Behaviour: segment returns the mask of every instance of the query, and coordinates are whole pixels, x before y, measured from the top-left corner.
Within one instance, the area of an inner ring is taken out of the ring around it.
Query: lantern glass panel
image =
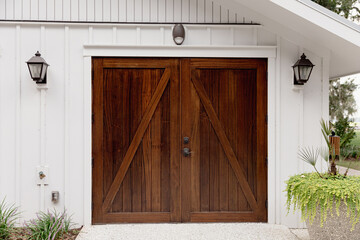
[[[295,66],[294,69],[295,78],[298,82],[299,78],[299,66]]]
[[[43,64],[43,68],[41,74],[41,80],[45,79],[46,71],[47,73],[47,67],[49,67],[45,64]]]
[[[299,71],[300,75],[300,79],[303,80],[308,80],[308,79],[310,75],[311,69],[312,71],[312,67],[311,67],[304,66],[300,67]]]
[[[40,79],[41,76],[40,76],[42,68],[42,63],[30,63],[32,64],[28,64],[30,71],[31,74],[33,79]]]

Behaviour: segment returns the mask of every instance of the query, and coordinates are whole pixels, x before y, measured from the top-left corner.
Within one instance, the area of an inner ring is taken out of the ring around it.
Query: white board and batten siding
[[[30,0],[0,0],[0,19],[15,20],[38,20],[53,21],[112,22],[179,22],[208,23],[238,23],[247,20],[230,9],[221,5],[214,1],[206,0]]]
[[[236,9],[206,0],[95,0],[34,0],[30,1],[14,0],[0,0],[0,67],[0,199],[5,198],[19,206],[24,220],[32,218],[42,207],[61,210],[65,207],[69,213],[73,213],[73,220],[79,224],[90,224],[91,200],[91,55],[118,56],[149,56],[153,54],[158,56],[269,57],[268,107],[269,119],[268,139],[269,169],[268,177],[269,213],[269,222],[301,228],[299,215],[287,214],[285,207],[284,181],[291,175],[306,170],[312,170],[297,159],[298,146],[317,146],[323,144],[318,123],[321,118],[328,118],[328,90],[329,59],[319,54],[316,49],[308,49],[271,31],[259,14],[250,19],[246,7]],[[46,93],[45,112],[41,110],[41,92],[31,80],[25,63],[38,49],[50,65],[48,72],[48,89]],[[292,67],[303,51],[316,66],[308,83],[299,91],[294,91],[292,82],[293,76]],[[41,135],[45,135],[45,165],[49,166],[48,183],[43,194],[37,183],[36,167],[41,164]],[[171,34],[172,25],[165,22],[184,22],[186,29],[186,38],[183,46],[175,46]],[[212,25],[209,23],[222,23],[251,22],[252,19],[262,25]],[[51,202],[51,191],[60,191],[60,200],[56,205]],[[160,22],[165,24],[141,24],[140,22]],[[45,128],[40,124],[45,116]],[[27,22],[27,20],[39,20],[43,22]],[[130,22],[133,24],[120,24],[116,22]],[[200,23],[195,25],[185,22]]]

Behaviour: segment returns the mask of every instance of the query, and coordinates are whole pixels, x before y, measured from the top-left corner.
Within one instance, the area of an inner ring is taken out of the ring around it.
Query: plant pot
[[[351,223],[350,217],[347,217],[347,207],[342,201],[339,208],[339,216],[337,215],[335,203],[334,202],[332,212],[333,210],[332,217],[330,212],[328,212],[327,218],[322,227],[321,228],[320,213],[320,209],[318,206],[316,216],[312,224],[310,224],[307,218],[306,223],[311,240],[360,240],[360,223],[355,225],[355,229],[351,232],[352,225],[352,221]]]

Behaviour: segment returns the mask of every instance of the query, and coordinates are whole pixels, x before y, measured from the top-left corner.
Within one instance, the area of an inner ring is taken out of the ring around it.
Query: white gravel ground
[[[193,223],[187,224],[181,223],[183,224],[128,224],[106,225],[97,225],[83,228],[76,240],[123,240],[127,239],[134,240],[220,240],[297,240],[301,239],[289,230],[286,226],[278,225],[255,223],[213,223],[197,224]],[[306,236],[306,230],[303,230],[302,234]]]

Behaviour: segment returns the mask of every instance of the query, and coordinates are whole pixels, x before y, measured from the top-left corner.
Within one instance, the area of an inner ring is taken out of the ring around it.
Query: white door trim
[[[276,193],[281,190],[275,186],[277,186],[275,170],[280,166],[276,166],[276,156],[278,156],[276,145],[276,127],[279,120],[275,118],[280,110],[276,104],[280,103],[276,99],[276,90],[280,81],[275,81],[279,76],[280,67],[278,66],[277,55],[277,46],[138,46],[140,45],[85,44],[83,50],[83,70],[84,82],[83,117],[84,135],[83,134],[84,147],[84,225],[91,225],[92,203],[92,111],[92,74],[91,58],[96,56],[101,57],[188,57],[225,58],[268,58],[268,180],[268,223],[276,224],[276,215],[279,214],[276,208]]]

